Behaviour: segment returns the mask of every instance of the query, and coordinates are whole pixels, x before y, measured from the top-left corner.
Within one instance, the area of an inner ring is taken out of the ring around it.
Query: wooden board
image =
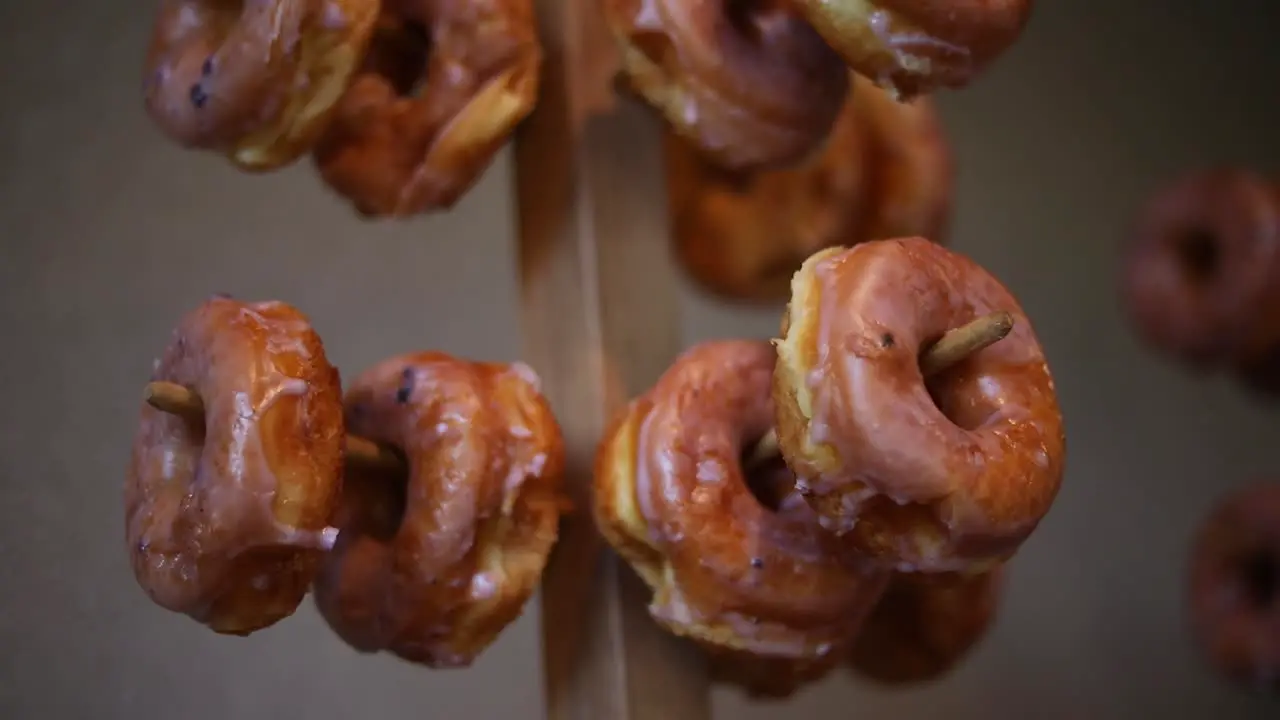
[[[548,720],[709,720],[710,708],[706,672],[700,655],[659,630],[645,611],[648,593],[603,544],[591,520],[589,493],[594,449],[607,423],[628,398],[647,389],[681,350],[681,331],[675,274],[668,248],[660,130],[657,117],[638,104],[613,94],[614,51],[595,0],[535,0],[546,56],[538,110],[522,125],[515,138],[519,261],[526,360],[538,370],[565,435],[575,512],[562,525],[560,540],[545,577],[541,597],[547,712]]]

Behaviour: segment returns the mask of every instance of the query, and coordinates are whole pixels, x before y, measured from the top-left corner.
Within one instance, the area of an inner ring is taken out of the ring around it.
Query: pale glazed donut
[[[905,572],[977,571],[1008,559],[1046,515],[1061,485],[1066,441],[1053,380],[1035,332],[1016,300],[1001,283],[972,261],[920,237],[862,243],[852,248],[823,250],[807,260],[793,280],[793,295],[784,317],[774,382],[780,451],[797,476],[798,486],[829,528],[839,534],[847,557]],[[999,310],[1015,318],[1011,334],[924,383],[919,363],[920,351],[952,329]]]
[[[1275,184],[1246,170],[1218,168],[1186,174],[1155,192],[1140,209],[1130,244],[1125,247],[1122,298],[1131,322],[1144,343],[1191,366],[1249,370],[1265,366],[1280,349],[1280,192]]]
[[[223,153],[240,168],[252,171],[272,170],[293,162],[313,146],[363,56],[377,16],[379,0],[257,0],[229,3],[206,0],[162,0],[146,61],[145,106],[151,118],[164,133],[184,147],[206,149]]]
[[[796,0],[796,6],[853,69],[889,91],[895,98],[904,100],[945,87],[960,88],[967,85],[1019,39],[1032,11],[1033,0],[807,0]]]
[[[596,458],[595,517],[602,534],[655,592],[649,612],[668,631],[697,641],[715,654],[819,666],[840,653],[885,587],[888,574],[875,570],[860,572],[847,569],[827,546],[831,539],[808,512],[772,510],[751,494],[739,455],[773,427],[773,411],[769,391],[775,353],[764,341],[718,341],[700,344],[682,354],[648,393],[632,401],[604,436]]]
[[[384,0],[384,9],[365,64],[340,102],[333,121],[317,146],[313,158],[322,178],[335,192],[351,201],[357,212],[367,217],[402,217],[451,208],[480,179],[517,125],[532,111],[537,97],[542,54],[535,27],[531,0]]]
[[[186,386],[203,400],[204,427],[144,404],[124,490],[126,536],[132,567],[139,584],[157,605],[190,616],[218,633],[246,635],[291,615],[305,595],[317,570],[321,552],[333,541],[326,525],[336,505],[341,479],[343,433],[338,373],[327,361],[321,342],[303,313],[281,302],[245,303],[221,296],[212,298],[182,318],[150,378]]]
[[[681,264],[701,287],[730,300],[773,303],[787,299],[791,277],[806,258],[822,248],[855,244],[865,240],[920,235],[939,243],[947,240],[954,175],[950,151],[932,100],[922,97],[911,103],[897,103],[867,80],[854,76],[854,89],[821,152],[793,168],[772,171],[734,172],[721,169],[672,132],[667,132],[667,174],[674,247]]]
[[[1196,536],[1192,550],[1189,574],[1189,596],[1192,635],[1215,669],[1233,680],[1275,693],[1280,691],[1280,484],[1274,482],[1247,487],[1224,497],[1204,521]]]
[[[365,652],[389,651],[403,659],[432,667],[468,667],[520,613],[535,589],[557,536],[564,455],[561,433],[545,399],[539,393],[537,376],[526,365],[471,362],[432,351],[389,358],[354,379],[344,399],[348,431],[402,451],[408,464],[408,478],[348,473],[336,523],[341,533],[315,584],[316,605],[332,629],[353,648]]]
[[[850,668],[859,675],[889,685],[920,683],[941,678],[958,664],[986,634],[994,619],[999,606],[1004,570],[1002,566],[983,573],[895,574],[886,592],[859,632],[849,655]]]
[[[605,17],[622,53],[622,74],[627,86],[660,112],[672,128],[719,166],[735,170],[786,166],[800,161],[820,147],[836,119],[848,91],[847,72],[843,62],[785,0],[753,0],[744,3],[725,0],[603,0]]]

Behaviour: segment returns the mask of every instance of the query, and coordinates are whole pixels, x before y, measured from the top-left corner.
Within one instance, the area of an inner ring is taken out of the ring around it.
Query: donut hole
[[[747,487],[751,494],[763,507],[772,512],[778,512],[782,508],[784,501],[794,488],[794,477],[776,447],[771,448],[766,452],[758,452],[759,438],[743,446],[740,456],[740,461]]]
[[[781,9],[778,0],[731,0],[725,4],[725,19],[734,32],[753,44],[764,44],[767,40],[765,33],[765,18],[777,10]]]
[[[1215,234],[1204,228],[1193,228],[1182,233],[1175,238],[1175,246],[1184,276],[1196,283],[1206,283],[1218,272],[1221,262],[1221,246]]]
[[[425,89],[427,72],[423,71],[428,65],[431,49],[431,37],[426,25],[402,19],[401,21],[380,23],[376,31],[367,60],[373,72],[385,78],[396,94],[402,97],[418,97]]]
[[[936,373],[925,379],[925,388],[935,407],[951,422],[960,428],[967,431],[975,430],[985,424],[989,418],[999,411],[999,405],[978,386],[978,377],[973,373],[964,372],[963,367],[966,363],[962,362],[953,367]]]
[[[348,473],[343,486],[343,516],[339,521],[340,526],[382,542],[389,542],[399,531],[404,518],[407,502],[408,478],[407,471],[395,472],[374,472]]]
[[[1242,560],[1240,570],[1241,578],[1248,601],[1258,607],[1268,608],[1280,601],[1280,558],[1271,552],[1263,550],[1249,554]]]

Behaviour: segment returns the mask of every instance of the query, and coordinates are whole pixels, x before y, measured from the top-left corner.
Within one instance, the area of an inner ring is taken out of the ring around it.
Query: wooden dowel
[[[517,132],[515,147],[519,263],[525,359],[539,372],[544,390],[561,425],[566,447],[568,491],[577,507],[586,510],[562,521],[559,542],[544,575],[540,599],[547,720],[710,720],[709,676],[701,652],[661,630],[646,612],[650,593],[608,549],[593,523],[590,511],[593,455],[606,425],[625,402],[654,383],[683,347],[676,270],[671,260],[660,122],[656,113],[612,91],[618,56],[597,0],[534,0],[545,53],[538,106]]]
[[[144,401],[156,409],[194,421],[203,419],[204,409],[202,399],[194,392],[181,385],[164,380],[148,383],[144,390]],[[348,434],[345,439],[345,455],[348,463],[364,468],[395,472],[406,470],[403,461],[397,453],[370,440]]]
[[[949,331],[922,352],[920,362],[922,374],[927,378],[955,365],[966,358],[1006,337],[1013,328],[1014,318],[1008,311],[999,311],[978,318],[960,327]],[[745,465],[752,466],[758,464],[777,454],[778,450],[776,432],[771,430],[756,446],[747,460]]]

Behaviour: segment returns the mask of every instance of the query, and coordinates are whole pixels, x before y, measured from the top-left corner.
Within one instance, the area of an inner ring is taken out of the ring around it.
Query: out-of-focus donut
[[[531,0],[386,0],[368,55],[313,155],[319,173],[330,188],[352,202],[357,212],[367,217],[404,217],[452,207],[478,181],[515,128],[533,109],[537,96],[542,54],[536,31]]]
[[[1205,520],[1194,541],[1189,571],[1189,593],[1192,630],[1196,641],[1215,670],[1236,681],[1273,692],[1280,692],[1280,482],[1251,486],[1227,495]]]
[[[895,574],[886,592],[856,638],[849,656],[850,667],[858,674],[883,684],[896,685],[924,682],[940,678],[954,668],[986,634],[998,610],[1004,571],[1002,566],[982,573]]]

